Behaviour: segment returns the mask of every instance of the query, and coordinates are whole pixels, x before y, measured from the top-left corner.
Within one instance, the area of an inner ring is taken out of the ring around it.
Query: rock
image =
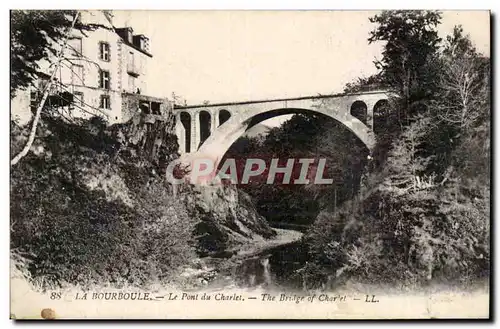
[[[192,216],[197,216],[201,220],[196,226],[195,233],[198,238],[198,251],[200,256],[231,257],[233,253],[227,251],[237,248],[238,245],[245,244],[257,239],[264,239],[273,237],[276,233],[267,223],[263,217],[258,214],[249,196],[245,193],[236,189],[234,186],[214,185],[197,185],[192,187],[192,193],[187,194],[185,200]]]

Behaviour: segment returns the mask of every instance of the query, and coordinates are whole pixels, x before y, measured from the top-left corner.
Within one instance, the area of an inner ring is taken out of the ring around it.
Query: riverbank
[[[255,239],[248,243],[241,246],[236,250],[230,250],[232,256],[228,258],[217,258],[207,257],[200,261],[203,263],[203,268],[198,271],[197,275],[198,279],[206,289],[218,289],[235,288],[236,284],[234,275],[235,269],[248,259],[258,257],[258,255],[263,254],[266,250],[270,250],[280,246],[285,246],[300,241],[304,233],[295,230],[279,229],[273,228],[277,235],[272,239]],[[211,273],[210,278],[203,279],[208,273]],[[199,288],[195,286],[194,289]]]

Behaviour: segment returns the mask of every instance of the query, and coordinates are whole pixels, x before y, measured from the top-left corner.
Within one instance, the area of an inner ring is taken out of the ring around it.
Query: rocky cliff
[[[275,236],[275,231],[271,229],[263,217],[258,214],[249,196],[245,193],[231,186],[219,185],[201,186],[183,186],[175,197],[185,204],[190,216],[199,220],[195,227],[194,233],[198,243],[196,248],[200,256],[214,255],[219,256],[232,254],[238,245]],[[174,133],[175,125],[175,118],[170,110],[166,115],[136,115],[127,123],[112,128],[113,133],[121,143],[121,152],[129,157],[144,157],[155,166],[154,171],[162,176],[169,162],[177,158],[178,144]]]
[[[31,152],[12,169],[11,200],[12,248],[26,256],[27,269],[31,277],[44,285],[65,282],[84,284],[106,282],[143,285],[149,282],[174,280],[183,268],[189,268],[197,258],[208,256],[219,257],[232,255],[241,245],[272,237],[276,234],[256,212],[248,196],[231,187],[217,186],[206,187],[186,185],[179,188],[174,196],[173,188],[165,179],[163,173],[170,160],[177,158],[177,137],[173,134],[175,123],[171,110],[166,116],[136,114],[127,123],[108,127],[101,119],[81,120],[70,123],[59,118],[44,117]],[[12,149],[19,148],[23,141],[20,127],[13,126]]]

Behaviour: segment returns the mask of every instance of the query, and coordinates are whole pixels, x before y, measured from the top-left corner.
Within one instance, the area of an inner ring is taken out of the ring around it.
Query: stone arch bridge
[[[218,163],[232,144],[246,131],[255,125],[263,121],[277,116],[296,113],[308,113],[327,116],[341,123],[352,132],[371,150],[375,145],[374,122],[374,114],[377,115],[377,108],[389,99],[390,92],[382,90],[357,93],[313,96],[266,100],[184,106],[177,106],[173,109],[176,116],[176,132],[180,147],[181,158],[187,161],[194,157],[208,157]]]

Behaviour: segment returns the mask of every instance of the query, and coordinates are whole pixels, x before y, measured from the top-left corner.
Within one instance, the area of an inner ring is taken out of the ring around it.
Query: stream
[[[302,286],[302,278],[300,270],[305,264],[307,260],[307,252],[306,247],[300,239],[294,241],[269,247],[262,250],[257,254],[243,260],[241,264],[235,268],[233,276],[239,286],[247,288],[266,287],[277,287],[293,289],[300,289]],[[292,230],[281,230],[284,231],[294,231]]]

